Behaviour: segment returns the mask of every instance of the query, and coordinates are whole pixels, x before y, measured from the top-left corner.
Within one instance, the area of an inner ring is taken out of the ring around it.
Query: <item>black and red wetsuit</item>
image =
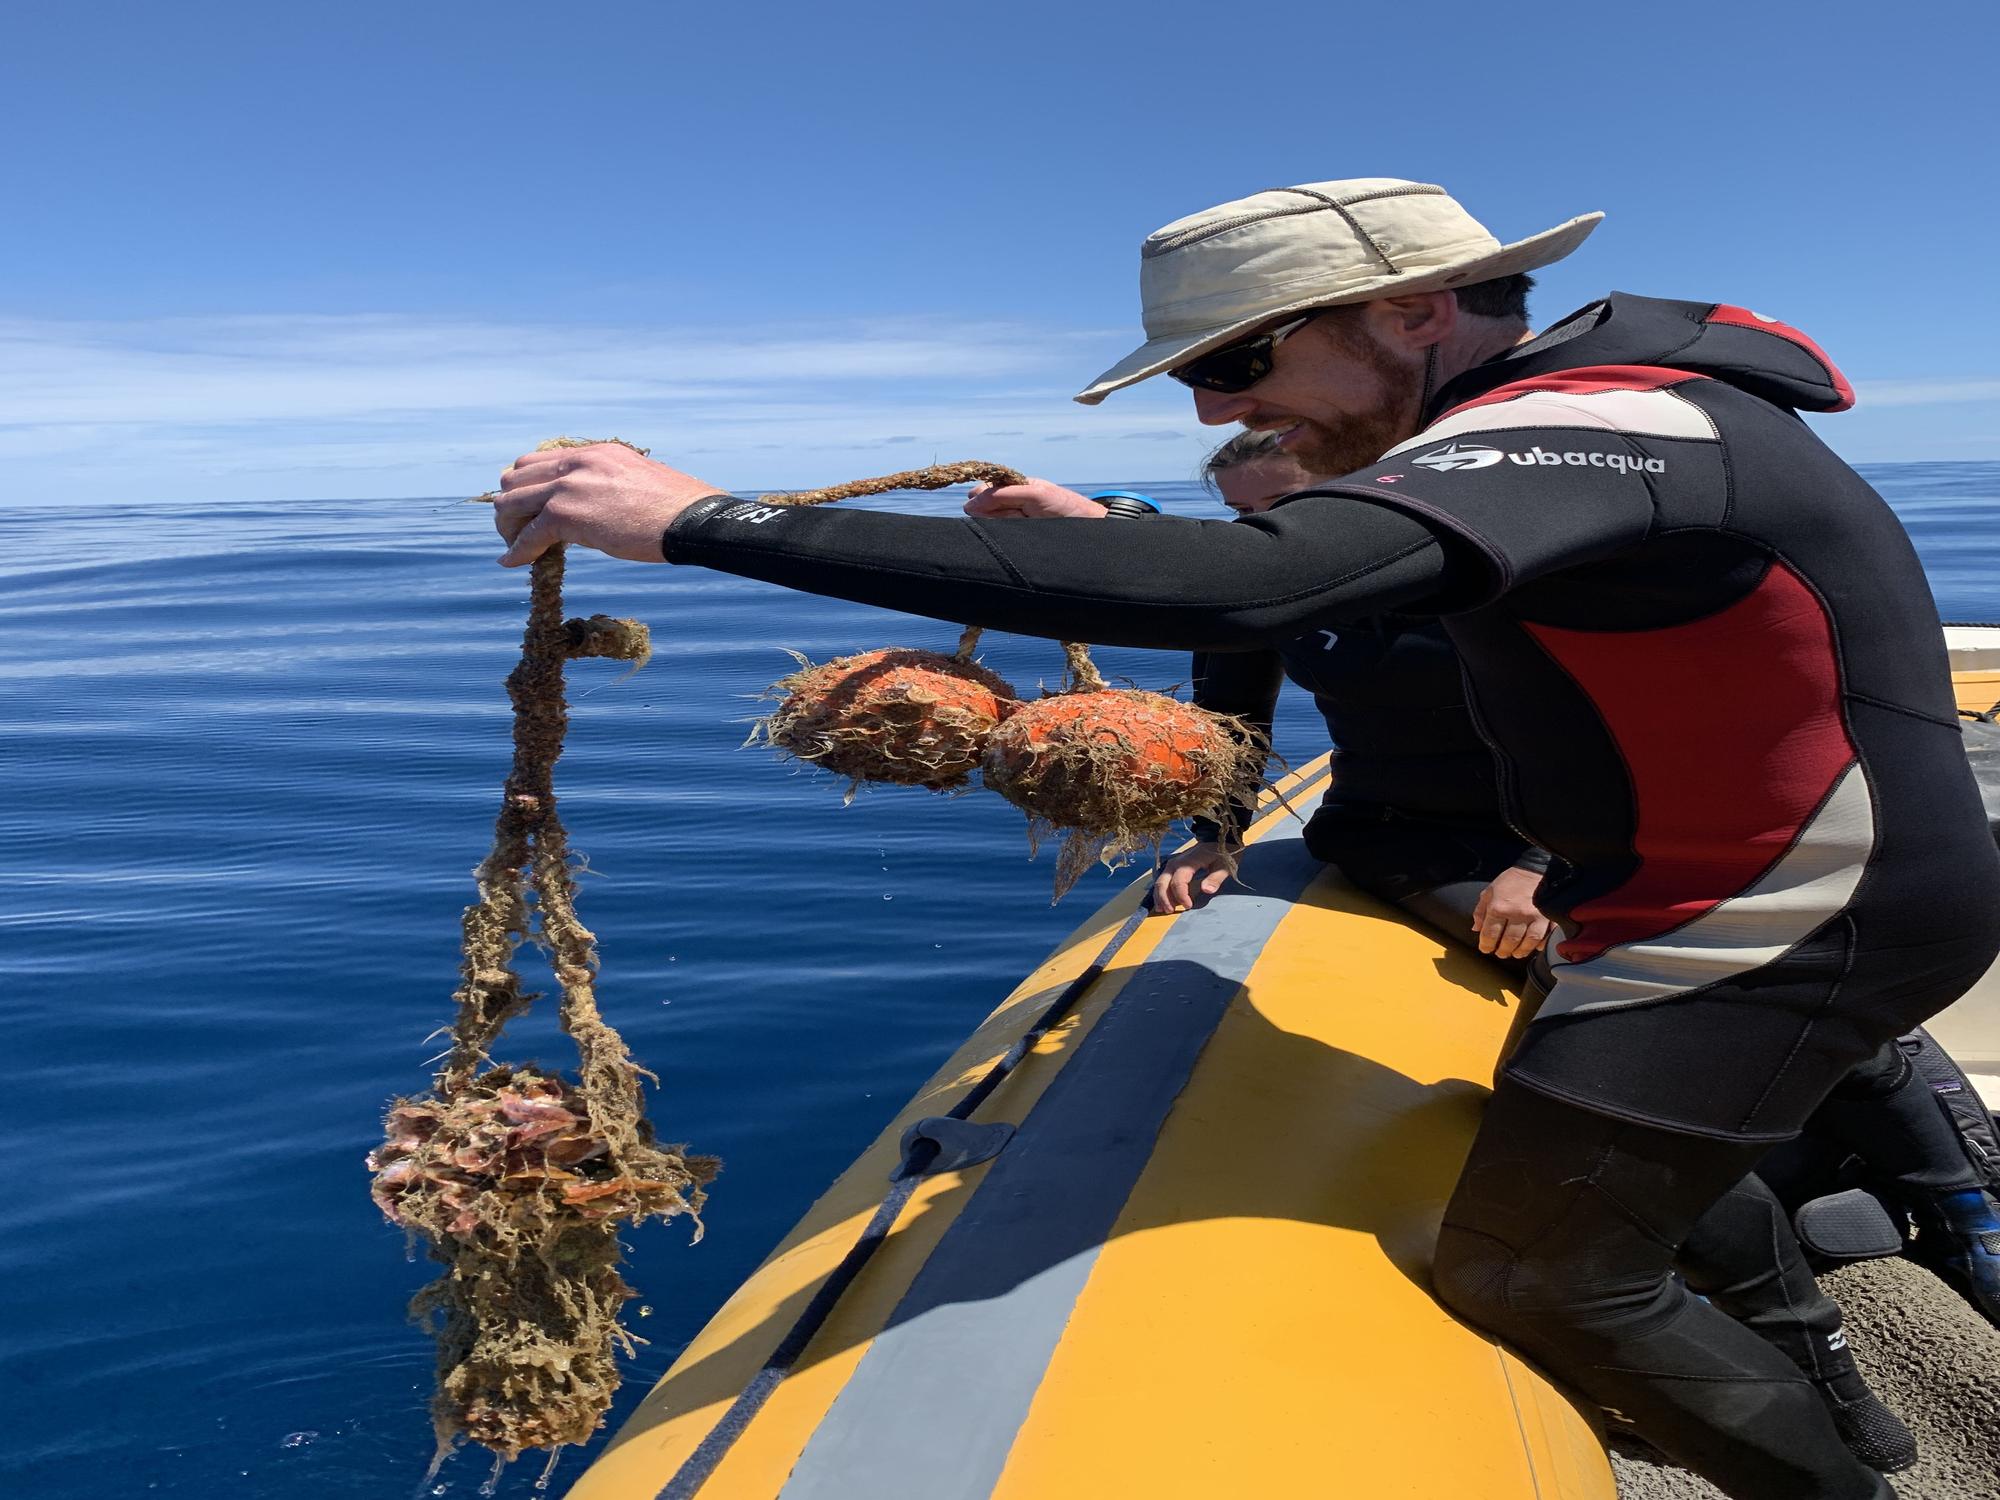
[[[1696,1224],[1726,1209],[1769,1142],[1791,1135],[1849,1069],[1968,989],[2000,949],[2000,863],[1961,744],[1938,617],[1914,550],[1887,506],[1797,416],[1851,405],[1848,385],[1803,334],[1739,307],[1615,295],[1446,384],[1419,435],[1366,468],[1237,522],[942,519],[775,507],[719,496],[690,507],[663,537],[665,556],[838,597],[1034,635],[1160,648],[1247,650],[1382,613],[1441,616],[1465,665],[1473,707],[1498,760],[1503,802],[1519,833],[1557,858],[1538,900],[1565,927],[1553,991],[1500,1081],[1445,1219],[1432,1274],[1444,1301],[1639,1423],[1673,1456],[1740,1498],[1879,1500],[1892,1492],[1840,1444],[1841,1401],[1729,1316],[1726,1281],[1696,1300],[1669,1272]]]

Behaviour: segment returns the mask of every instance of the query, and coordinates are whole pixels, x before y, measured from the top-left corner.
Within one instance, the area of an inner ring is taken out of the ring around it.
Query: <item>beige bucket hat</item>
[[[1313,183],[1261,192],[1176,221],[1149,235],[1141,249],[1142,317],[1148,340],[1073,398],[1094,405],[1111,391],[1166,371],[1277,316],[1309,309],[1467,285],[1533,270],[1573,253],[1604,216],[1590,213],[1528,238],[1505,246],[1440,187],[1390,178],[1365,178]]]

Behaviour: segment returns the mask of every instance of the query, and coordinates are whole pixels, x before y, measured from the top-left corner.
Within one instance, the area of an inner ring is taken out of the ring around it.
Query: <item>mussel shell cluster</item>
[[[396,1101],[388,1113],[386,1140],[369,1156],[373,1199],[393,1223],[439,1238],[466,1239],[488,1232],[522,1229],[528,1213],[587,1221],[639,1216],[680,1203],[687,1174],[667,1171],[651,1177],[644,1162],[613,1162],[610,1142],[594,1128],[587,1102],[569,1080],[533,1068],[500,1066],[483,1073],[453,1098],[426,1096]]]

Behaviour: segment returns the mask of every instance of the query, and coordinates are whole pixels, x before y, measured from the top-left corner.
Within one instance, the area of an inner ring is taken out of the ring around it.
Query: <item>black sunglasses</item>
[[[1227,394],[1238,394],[1248,389],[1271,372],[1274,366],[1274,352],[1277,345],[1317,316],[1321,310],[1313,310],[1268,332],[1240,339],[1210,351],[1167,372],[1173,379],[1187,386]]]

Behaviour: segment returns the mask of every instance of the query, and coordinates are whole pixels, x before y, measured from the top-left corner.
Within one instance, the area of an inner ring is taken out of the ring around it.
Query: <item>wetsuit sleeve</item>
[[[1552,858],[1549,852],[1530,843],[1514,861],[1514,867],[1532,871],[1541,875],[1546,875],[1550,869]]]
[[[1195,652],[1193,667],[1193,702],[1214,713],[1239,717],[1267,750],[1271,742],[1276,703],[1283,683],[1283,660],[1279,652],[1262,650],[1238,652]],[[1254,815],[1254,793],[1233,798],[1229,805],[1230,830],[1236,836],[1229,842],[1238,842]],[[1212,819],[1196,818],[1189,824],[1194,837],[1205,842],[1224,842],[1224,826]]]
[[[663,535],[664,558],[876,606],[1031,635],[1140,647],[1237,650],[1280,642],[1327,620],[1343,620],[1391,609],[1436,613],[1487,590],[1485,557],[1451,528],[1402,511],[1345,497],[1313,496],[1259,516],[1225,522],[1159,516],[1140,526],[1107,526],[1097,519],[1004,519],[917,517],[829,507],[786,508],[717,495],[690,506]]]
[[[1276,514],[1315,495],[1344,496],[1396,508],[1482,559],[1489,591],[1473,603],[1485,603],[1528,579],[1612,555],[1645,539],[1656,520],[1653,485],[1671,460],[1655,457],[1642,437],[1599,427],[1510,427],[1501,432],[1479,431],[1483,408],[1473,408],[1435,425],[1457,437],[1420,437],[1373,466],[1281,503]],[[1561,411],[1550,409],[1547,417],[1561,421]]]

